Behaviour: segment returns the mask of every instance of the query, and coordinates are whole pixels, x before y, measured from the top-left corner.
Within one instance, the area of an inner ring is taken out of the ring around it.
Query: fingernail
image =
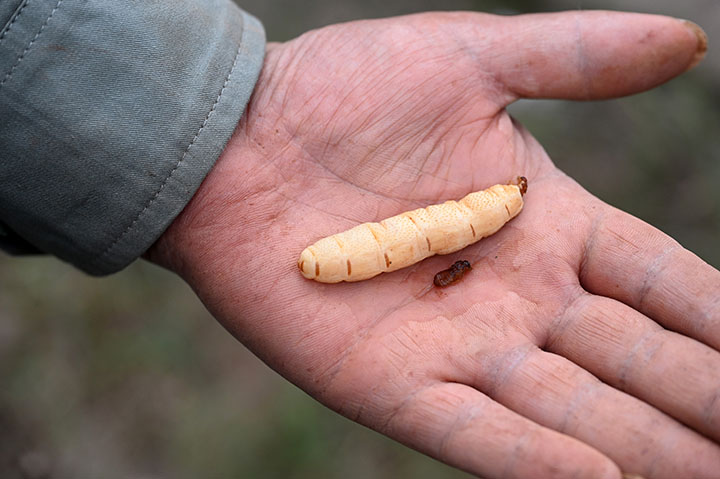
[[[686,71],[695,67],[705,57],[708,46],[708,37],[702,28],[695,23],[684,19],[682,21],[686,27],[697,37],[697,49],[695,54]]]

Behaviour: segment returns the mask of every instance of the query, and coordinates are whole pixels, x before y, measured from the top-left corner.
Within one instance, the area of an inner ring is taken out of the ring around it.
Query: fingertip
[[[685,71],[687,71],[695,67],[703,60],[706,55],[708,44],[708,37],[704,30],[697,24],[691,21],[683,19],[680,20],[688,31],[695,37],[696,43],[696,51]]]
[[[590,479],[625,479],[623,474],[618,466],[609,458],[596,450],[592,449],[583,459],[580,455],[574,457],[575,461],[575,468],[569,468],[561,477],[583,478]],[[591,449],[588,445],[586,448]]]
[[[592,479],[623,479],[623,475],[617,464],[604,454],[587,444],[581,443],[583,451],[576,451],[574,458],[579,469],[568,475],[568,477],[576,477]],[[574,441],[579,441],[573,438]]]
[[[538,477],[560,479],[572,478],[577,479],[622,479],[621,469],[607,456],[590,445],[585,443],[578,439],[556,431],[551,431],[547,434],[537,435],[534,439],[527,442],[525,451],[519,446],[516,451],[517,460],[511,462],[512,467],[507,468],[505,472],[512,477]]]
[[[597,477],[603,479],[625,479],[625,474],[623,474],[618,466],[614,462],[607,458],[608,457],[603,456],[604,462],[602,466],[598,468],[598,475],[593,477]]]

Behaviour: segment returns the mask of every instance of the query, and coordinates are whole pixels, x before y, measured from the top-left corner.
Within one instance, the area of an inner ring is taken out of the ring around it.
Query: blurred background
[[[51,258],[11,258],[0,253],[0,477],[5,478],[397,478],[462,478],[469,477],[332,413],[272,372],[216,324],[183,281],[143,261],[110,278],[92,279]],[[506,14],[573,9],[619,9],[665,14],[694,20],[710,34],[710,51],[699,68],[651,92],[620,100],[592,103],[541,101],[517,103],[510,110],[540,139],[556,163],[598,197],[661,228],[715,267],[720,267],[720,57],[712,42],[720,30],[720,4],[715,0],[441,0],[303,0],[237,0],[264,22],[270,40],[285,41],[307,30],[336,22],[430,10],[474,10]]]

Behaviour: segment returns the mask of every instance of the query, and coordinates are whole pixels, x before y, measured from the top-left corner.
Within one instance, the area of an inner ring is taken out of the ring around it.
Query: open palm
[[[648,89],[684,71],[694,60],[700,42],[683,23],[669,18],[601,12],[505,17],[465,13],[431,14],[337,25],[270,47],[257,89],[236,134],[194,199],[152,251],[151,258],[181,273],[225,327],[272,367],[326,405],[359,422],[452,465],[486,477],[619,477],[619,469],[652,477],[719,477],[720,465],[720,300],[720,274],[656,229],[599,201],[555,167],[540,145],[508,115],[504,108],[519,97],[606,98]],[[327,285],[304,280],[295,263],[302,248],[326,235],[511,180],[520,174],[530,181],[523,212],[495,235],[450,256],[436,256],[411,267],[362,282]],[[432,275],[459,259],[469,260],[474,268],[463,281],[445,289],[432,288]]]

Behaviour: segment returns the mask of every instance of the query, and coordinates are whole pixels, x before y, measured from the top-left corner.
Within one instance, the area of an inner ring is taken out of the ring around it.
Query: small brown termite
[[[470,262],[466,260],[456,261],[449,269],[438,272],[434,277],[433,284],[438,287],[444,287],[460,280],[466,272],[472,269]]]
[[[516,179],[517,183],[516,183],[520,190],[521,195],[523,196],[526,194],[528,186],[528,182],[526,178],[523,176],[518,176]]]

